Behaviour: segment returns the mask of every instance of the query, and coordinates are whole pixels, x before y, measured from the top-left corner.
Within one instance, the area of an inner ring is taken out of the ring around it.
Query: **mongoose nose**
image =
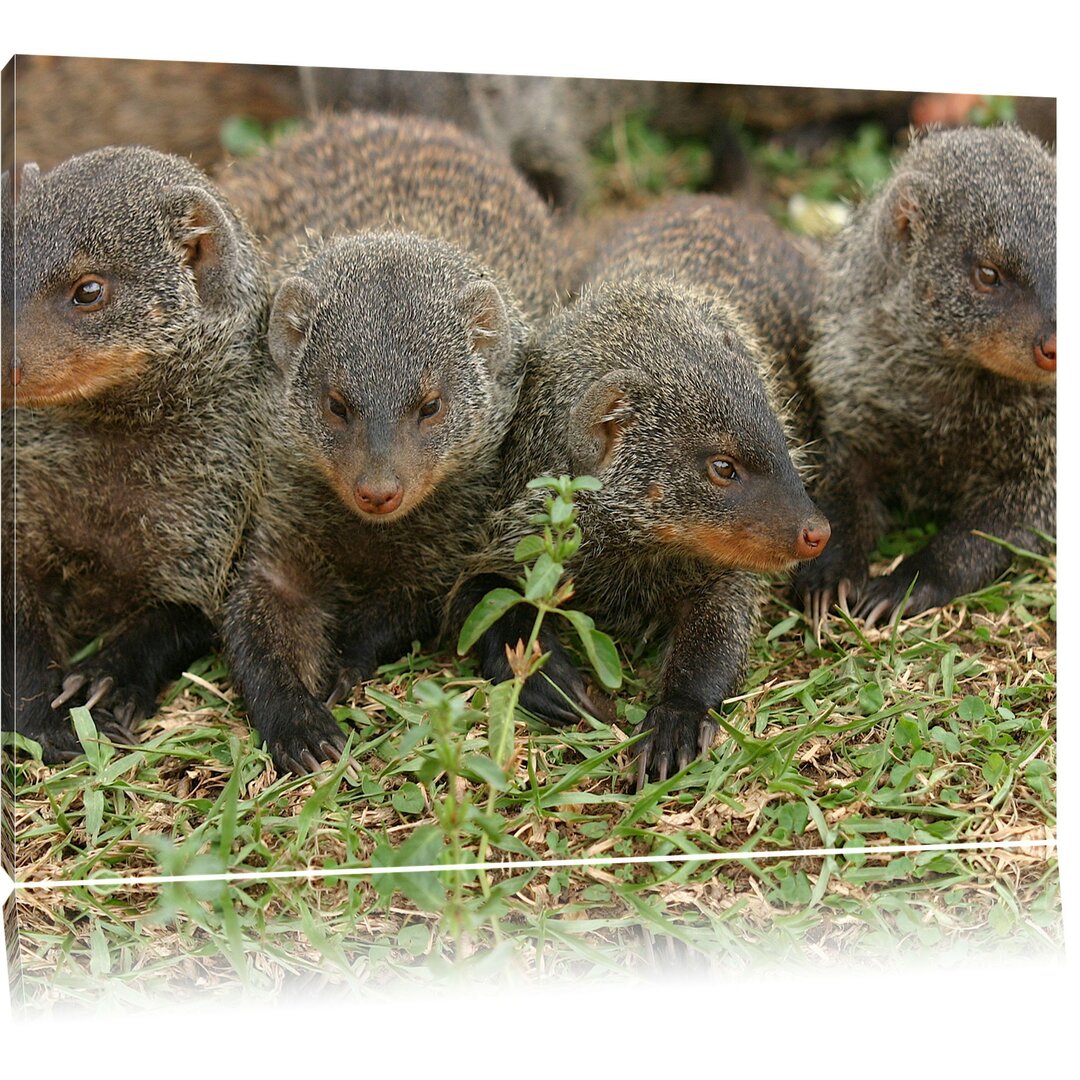
[[[798,559],[805,560],[817,557],[825,548],[831,535],[831,527],[828,521],[823,519],[804,525],[796,545],[796,554]]]
[[[363,512],[373,514],[387,514],[392,512],[400,506],[403,496],[403,490],[400,484],[395,484],[391,487],[377,487],[365,485],[357,485],[354,494],[357,505]]]
[[[1047,371],[1056,372],[1056,332],[1048,338],[1037,343],[1034,348],[1034,354],[1036,365]]]

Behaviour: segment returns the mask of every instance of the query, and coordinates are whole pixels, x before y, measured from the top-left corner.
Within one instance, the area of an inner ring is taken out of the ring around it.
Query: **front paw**
[[[640,744],[636,788],[640,793],[650,776],[661,782],[667,779],[669,772],[678,772],[685,768],[697,757],[707,753],[717,732],[717,724],[709,718],[705,705],[691,703],[661,702],[650,710],[641,725],[642,729],[651,729],[650,733]]]
[[[820,632],[820,626],[835,602],[846,608],[861,595],[868,577],[868,563],[864,553],[847,551],[846,545],[834,536],[828,547],[814,560],[800,564],[794,574],[793,587],[797,597],[803,602],[806,619],[817,636]]]
[[[871,580],[864,590],[854,614],[863,620],[867,630],[882,622],[889,623],[902,610],[902,615],[913,615],[948,603],[954,598],[955,592],[948,584],[941,581],[915,557],[903,561],[892,573]]]
[[[572,724],[579,720],[582,711],[594,716],[597,710],[590,697],[586,681],[558,641],[542,640],[540,647],[549,654],[544,666],[527,680],[521,690],[519,704],[523,709],[552,724]],[[501,682],[513,677],[504,642],[499,635],[492,635],[490,640],[486,641],[481,667],[485,678],[492,682]]]
[[[84,752],[81,744],[71,723],[66,714],[53,713],[33,719],[21,716],[16,722],[17,733],[41,745],[42,760],[45,764],[54,765],[64,764],[82,756]]]
[[[153,695],[144,687],[133,685],[118,685],[116,677],[103,668],[88,666],[68,673],[63,680],[60,693],[51,701],[52,710],[66,710],[80,706],[88,708],[99,730],[114,742],[133,744],[139,741],[134,730],[140,722],[153,713],[155,704]]]
[[[319,771],[324,761],[339,762],[344,752],[347,739],[338,723],[326,707],[312,700],[299,716],[291,715],[267,724],[266,744],[279,774],[291,773],[297,776]]]

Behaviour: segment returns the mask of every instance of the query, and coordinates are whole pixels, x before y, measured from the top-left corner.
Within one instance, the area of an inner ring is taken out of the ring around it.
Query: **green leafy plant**
[[[492,688],[489,698],[490,736],[497,750],[506,745],[508,725],[512,730],[514,713],[525,681],[541,670],[548,656],[539,652],[539,635],[545,616],[556,613],[571,623],[601,684],[608,690],[618,690],[623,680],[617,649],[611,637],[597,629],[589,615],[563,606],[573,595],[573,581],[565,576],[566,565],[579,550],[583,536],[576,522],[578,509],[573,500],[577,492],[600,490],[600,480],[587,476],[574,478],[564,475],[557,478],[542,477],[529,482],[530,489],[550,489],[544,509],[529,518],[541,531],[523,537],[516,546],[514,560],[527,566],[523,577],[518,579],[519,590],[501,587],[487,593],[468,616],[460,632],[457,652],[463,656],[487,630],[514,607],[525,602],[537,610],[529,639],[507,654],[514,677]]]

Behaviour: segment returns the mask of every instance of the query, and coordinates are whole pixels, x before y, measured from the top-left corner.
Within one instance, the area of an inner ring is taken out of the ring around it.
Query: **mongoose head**
[[[289,378],[290,416],[300,437],[344,504],[365,520],[382,523],[398,520],[420,505],[442,481],[500,444],[511,416],[520,382],[520,347],[525,332],[512,298],[468,255],[447,243],[406,233],[388,232],[360,234],[327,242],[300,275],[284,280],[273,303],[269,332],[270,350]]]
[[[883,299],[909,332],[917,325],[925,346],[958,363],[982,367],[1002,376],[1027,382],[1052,384],[1056,376],[1056,161],[1034,137],[1010,127],[933,132],[915,141],[874,203],[878,258],[885,260]]]
[[[4,405],[53,406],[94,399],[140,385],[151,399],[160,375],[173,380],[201,356],[229,342],[239,328],[266,318],[262,268],[246,231],[204,175],[186,160],[138,147],[111,147],[73,157],[43,175],[33,164],[24,167],[15,208],[15,347],[7,360],[3,389]]]
[[[545,343],[553,370],[597,373],[580,391],[566,418],[571,469],[600,477],[605,487],[589,503],[589,521],[602,517],[625,532],[722,566],[765,572],[782,570],[823,551],[830,535],[829,523],[809,499],[791,459],[783,428],[773,407],[747,332],[715,302],[688,299],[667,284],[632,283],[602,287],[557,322]]]

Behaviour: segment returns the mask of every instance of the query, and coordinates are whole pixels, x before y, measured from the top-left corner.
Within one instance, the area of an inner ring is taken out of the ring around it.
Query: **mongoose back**
[[[508,286],[527,315],[539,319],[555,300],[550,211],[501,154],[449,124],[431,120],[356,112],[324,117],[255,158],[236,163],[220,175],[221,188],[286,269],[302,261],[308,233],[325,238],[376,229],[397,229],[443,240],[475,255]]]
[[[623,216],[585,272],[586,279],[619,280],[650,273],[717,292],[763,344],[786,364],[806,352],[810,339],[810,326],[817,299],[821,272],[820,257],[814,249],[781,230],[766,214],[729,198],[704,194],[671,196],[642,212]]]
[[[718,296],[692,290],[669,280],[645,275],[592,288],[553,321],[530,353],[518,416],[505,453],[504,508],[495,515],[491,542],[470,566],[474,576],[460,591],[467,602],[513,572],[512,553],[543,496],[525,489],[528,479],[541,474],[593,474],[603,481],[603,489],[580,495],[583,544],[571,567],[576,589],[573,604],[594,617],[601,627],[636,640],[656,629],[668,640],[657,701],[644,720],[651,733],[639,758],[639,787],[649,773],[663,778],[709,747],[716,729],[707,712],[740,689],[759,600],[756,573],[784,569],[819,552],[828,541],[828,525],[811,502],[792,463],[764,357],[753,336]],[[552,654],[542,674],[525,684],[522,705],[554,721],[573,719],[572,703],[588,707],[582,681],[550,632],[541,647]],[[506,678],[505,646],[527,637],[530,630],[515,607],[480,640],[481,665],[487,678]]]
[[[1037,139],[1008,127],[930,133],[914,142],[882,190],[860,208],[831,251],[806,371],[821,412],[821,472],[815,494],[836,526],[832,545],[819,561],[802,569],[796,581],[815,624],[838,598],[871,624],[900,610],[915,614],[987,584],[1008,567],[1009,551],[975,533],[982,532],[1029,550],[1044,547],[1036,531],[1055,532],[1056,228],[1056,164]],[[882,501],[898,501],[939,515],[940,532],[890,574],[868,581],[867,558],[883,525]]]
[[[72,158],[43,175],[32,165],[24,170],[15,212],[14,339],[5,346],[4,404],[16,406],[6,425],[15,434],[4,466],[18,470],[13,497],[4,501],[4,610],[14,612],[16,648],[5,634],[4,722],[41,743],[47,762],[72,757],[80,747],[60,705],[87,703],[102,730],[128,740],[135,723],[151,711],[160,682],[206,648],[260,475],[260,436],[273,369],[263,343],[270,297],[262,261],[242,223],[203,174],[184,160],[141,148],[109,148]],[[73,648],[102,633],[114,638],[98,655],[73,668],[64,667]]]
[[[270,320],[269,347],[288,378],[287,399],[271,472],[278,479],[260,508],[238,587],[230,598],[225,628],[229,653],[252,720],[282,771],[303,772],[341,753],[345,740],[328,707],[377,667],[438,630],[447,594],[478,534],[497,485],[499,451],[518,397],[529,316],[541,313],[551,299],[546,207],[497,155],[443,124],[362,116],[325,121],[230,178],[230,187],[272,241],[293,252],[291,235],[301,224],[324,235],[279,287]],[[254,203],[260,185],[271,207],[261,216]]]

